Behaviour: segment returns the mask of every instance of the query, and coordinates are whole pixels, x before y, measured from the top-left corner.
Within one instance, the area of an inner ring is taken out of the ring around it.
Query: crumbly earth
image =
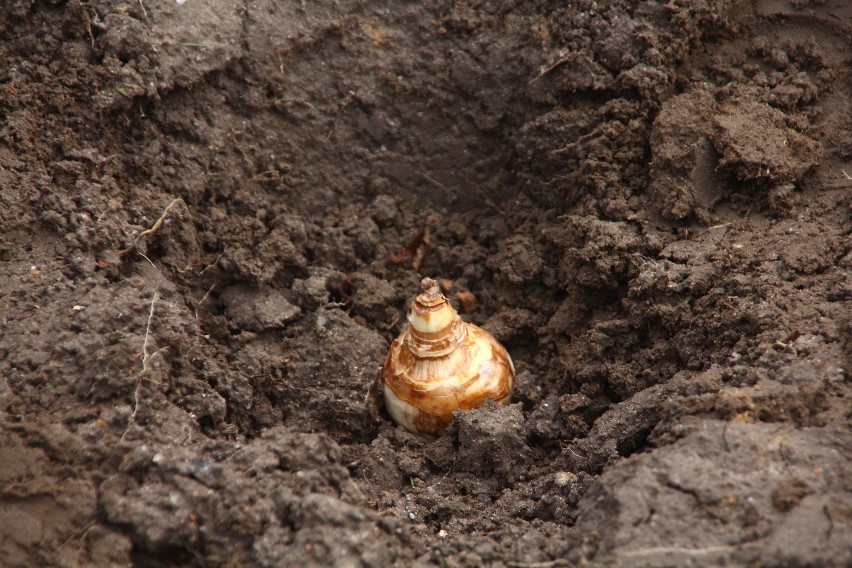
[[[270,0],[11,0],[0,5],[0,561],[5,566],[779,566],[852,565],[852,245],[852,6],[844,0],[381,1],[289,2]],[[373,386],[379,366],[423,275],[440,278],[453,302],[507,345],[519,372],[515,403],[459,414],[446,436],[421,440],[390,423]]]

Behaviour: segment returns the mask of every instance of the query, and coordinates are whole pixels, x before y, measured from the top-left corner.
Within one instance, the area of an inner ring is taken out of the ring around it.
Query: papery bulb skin
[[[393,420],[414,433],[431,436],[439,436],[452,421],[452,413],[457,410],[475,409],[488,398],[500,404],[509,404],[513,390],[515,374],[513,363],[507,351],[491,334],[472,324],[463,322],[456,311],[439,289],[435,280],[426,277],[421,283],[422,291],[413,301],[409,315],[409,326],[392,344],[381,371],[386,407]]]

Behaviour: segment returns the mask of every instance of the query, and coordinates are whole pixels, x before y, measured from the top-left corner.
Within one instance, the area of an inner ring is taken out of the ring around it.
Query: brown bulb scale
[[[508,404],[513,390],[515,373],[513,363],[507,351],[491,334],[472,324],[464,322],[439,289],[435,280],[426,277],[421,283],[422,291],[412,302],[409,317],[410,326],[392,343],[381,372],[386,407],[394,421],[415,433],[436,436],[442,433],[452,420],[452,413],[457,410],[473,409],[489,398],[501,404]]]

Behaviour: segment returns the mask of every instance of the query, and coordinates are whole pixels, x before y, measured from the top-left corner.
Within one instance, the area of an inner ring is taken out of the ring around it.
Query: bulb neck
[[[432,278],[425,278],[421,284],[423,291],[412,302],[408,318],[410,322],[407,344],[409,348],[415,355],[426,358],[441,357],[451,352],[463,342],[467,334],[466,327],[456,311],[444,295],[440,293],[437,283]]]

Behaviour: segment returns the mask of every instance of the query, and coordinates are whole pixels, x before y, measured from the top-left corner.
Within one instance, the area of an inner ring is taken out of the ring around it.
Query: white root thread
[[[147,352],[152,320],[154,315],[155,305],[158,298],[158,292],[155,290],[150,306],[149,317],[147,321],[145,339],[144,337],[143,348],[142,372],[146,372],[148,362],[151,356]]]
[[[196,306],[195,311],[196,330],[196,334],[200,336],[205,338],[209,338],[209,335],[205,335],[201,333],[201,324],[199,315],[199,311],[202,305],[216,286],[215,282],[207,291],[201,299]]]
[[[156,304],[159,295],[158,291],[155,291],[150,305],[149,316],[147,320],[146,329],[142,350],[142,368],[136,377],[136,385],[134,393],[134,409],[128,421],[128,426],[120,438],[120,442],[124,442],[126,436],[135,422],[136,417],[139,409],[140,401],[139,397],[142,384],[145,379],[144,375],[148,370],[148,366],[152,358],[162,351],[161,349],[149,354],[149,341],[152,323],[154,316]]]
[[[656,547],[623,552],[619,556],[630,557],[637,557],[661,554],[682,554],[692,556],[697,556],[722,552],[732,552],[737,547],[729,545],[727,546],[714,546],[703,548],[663,547]]]

